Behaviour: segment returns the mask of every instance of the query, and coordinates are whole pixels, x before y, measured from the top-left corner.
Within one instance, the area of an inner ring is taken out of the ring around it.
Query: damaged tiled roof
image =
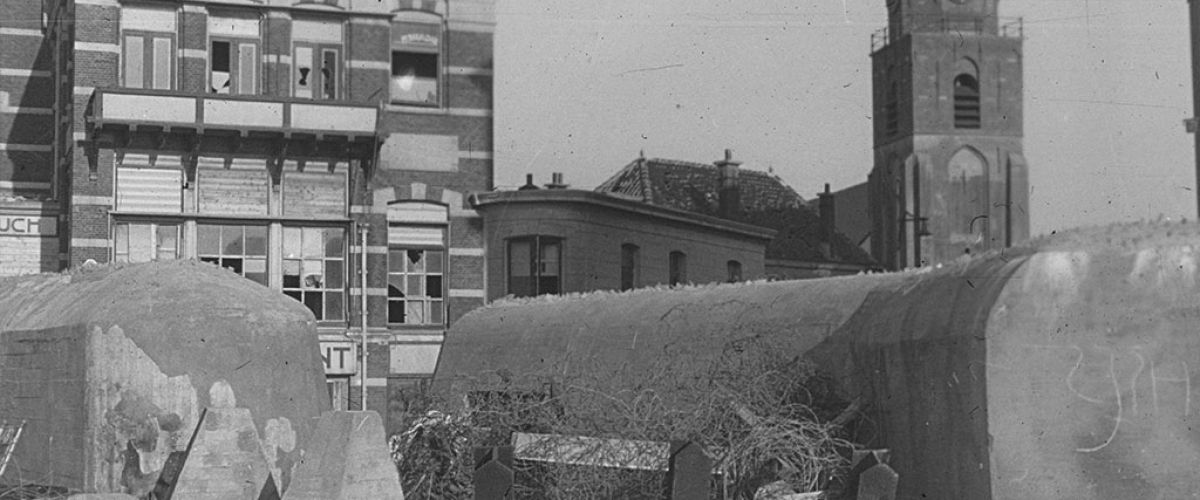
[[[873,264],[872,259],[842,233],[836,233],[832,243],[834,260],[824,255],[820,245],[821,228],[819,216],[805,205],[805,200],[794,190],[773,174],[740,168],[738,178],[742,211],[734,220],[776,230],[780,233],[766,248],[767,259],[777,259],[860,264]],[[595,191],[634,198],[649,203],[719,217],[719,172],[715,165],[657,158],[638,158],[597,187]]]

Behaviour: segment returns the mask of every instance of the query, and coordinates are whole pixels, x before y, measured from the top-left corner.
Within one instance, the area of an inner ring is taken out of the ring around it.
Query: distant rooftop
[[[831,262],[868,265],[874,263],[869,255],[843,234],[837,232],[831,245],[835,257],[831,259],[820,250],[821,226],[818,214],[806,207],[804,198],[774,174],[742,168],[737,171],[741,210],[733,219],[742,222],[779,231],[777,237],[767,246],[766,257],[772,259],[799,260],[813,262]],[[719,218],[719,191],[720,175],[715,165],[659,158],[637,158],[596,188],[597,192],[632,198],[655,205],[683,210]]]

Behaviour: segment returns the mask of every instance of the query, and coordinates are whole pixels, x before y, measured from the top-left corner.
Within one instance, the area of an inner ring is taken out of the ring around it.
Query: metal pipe
[[[362,222],[359,226],[360,232],[360,250],[359,254],[360,266],[360,302],[361,306],[360,317],[361,332],[360,341],[360,357],[359,370],[361,395],[360,410],[366,412],[367,392],[367,313],[368,309],[367,304],[368,297],[367,292],[367,276],[366,253],[369,228],[369,224]]]
[[[1192,63],[1193,97],[1193,121],[1200,117],[1200,0],[1189,0]],[[1200,130],[1193,133],[1193,137],[1196,156],[1196,181],[1197,211],[1200,217]]]

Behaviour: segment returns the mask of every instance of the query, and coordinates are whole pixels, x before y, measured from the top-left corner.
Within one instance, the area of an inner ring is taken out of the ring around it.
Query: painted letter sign
[[[0,236],[55,236],[57,233],[57,221],[55,217],[30,216],[26,215],[9,215],[0,213]]]
[[[325,373],[328,375],[354,375],[357,371],[357,351],[355,343],[351,341],[321,341],[320,348],[325,367]]]

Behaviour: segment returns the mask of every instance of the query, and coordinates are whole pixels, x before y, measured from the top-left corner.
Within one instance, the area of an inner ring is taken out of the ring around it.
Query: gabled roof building
[[[833,196],[827,192],[819,197],[817,213],[809,208],[801,196],[772,173],[743,169],[727,149],[725,158],[711,164],[656,158],[637,158],[595,189],[599,192],[635,198],[646,203],[744,223],[778,231],[775,237],[766,247],[766,273],[769,278],[783,279],[806,278],[855,273],[875,267],[874,260],[853,241],[836,229]]]

